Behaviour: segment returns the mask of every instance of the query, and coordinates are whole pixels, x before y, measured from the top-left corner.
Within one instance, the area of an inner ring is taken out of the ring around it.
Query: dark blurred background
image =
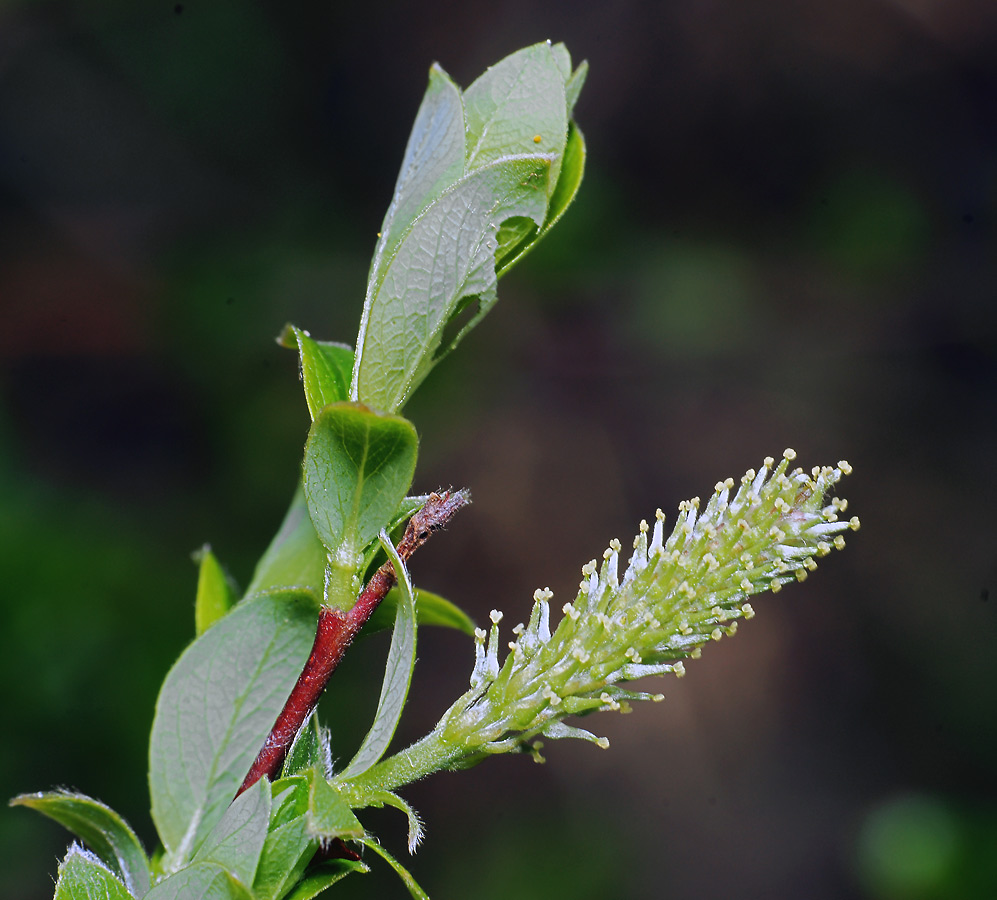
[[[570,599],[580,565],[649,516],[793,445],[805,467],[848,458],[857,470],[842,488],[864,528],[806,584],[757,602],[758,617],[663,688],[667,702],[589,721],[614,744],[608,753],[578,742],[548,743],[546,767],[515,756],[413,786],[407,795],[428,819],[429,838],[411,868],[433,897],[714,898],[991,898],[997,895],[997,553],[994,398],[997,387],[997,5],[990,0],[554,2],[319,4],[201,0],[8,0],[0,5],[0,512],[2,583],[0,797],[67,784],[121,810],[151,848],[145,749],[158,683],[192,635],[196,571],[188,554],[207,540],[242,585],[275,529],[294,486],[307,420],[293,356],[272,341],[288,319],[323,339],[354,340],[370,255],[431,60],[438,60],[463,86],[508,52],[550,36],[592,65],[576,114],[590,144],[587,176],[578,200],[551,238],[501,284],[498,307],[406,408],[423,436],[416,488],[467,485],[476,504],[413,562],[416,582],[456,599],[480,621],[496,606],[518,622],[538,585]],[[69,835],[30,811],[1,809],[2,897],[46,899]],[[425,629],[404,740],[423,734],[465,685],[472,657],[466,637]],[[374,638],[344,666],[326,706],[340,755],[349,756],[374,707],[386,641]],[[347,898],[403,896],[394,876],[379,868],[335,894]],[[401,816],[368,816],[389,848],[404,856]]]

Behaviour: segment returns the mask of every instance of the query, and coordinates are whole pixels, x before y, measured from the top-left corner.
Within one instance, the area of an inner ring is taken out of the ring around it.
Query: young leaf
[[[337,859],[325,863],[313,870],[287,895],[285,900],[312,900],[320,894],[327,888],[354,872],[365,873],[369,871],[369,867],[359,860]]]
[[[252,885],[268,830],[271,802],[271,788],[268,780],[265,776],[234,800],[196,853],[193,862],[213,862],[222,866],[245,885]]]
[[[434,593],[418,588],[414,591],[416,621],[419,626],[439,626],[453,628],[472,636],[476,625],[467,614],[453,603]],[[391,589],[385,598],[372,614],[362,630],[365,635],[393,626],[396,615],[396,607],[402,595],[397,587]]]
[[[464,174],[465,139],[464,112],[460,91],[440,65],[434,64],[430,70],[428,87],[415,120],[396,183],[392,201],[384,219],[372,263],[367,292],[368,297],[376,293],[387,265],[401,238],[421,212]]]
[[[503,158],[464,177],[425,210],[401,240],[377,292],[368,297],[358,341],[352,396],[378,409],[398,411],[440,357],[454,347],[462,335],[482,317],[496,300],[495,230],[512,216],[526,216],[541,225],[546,217],[548,184],[552,157],[531,155]],[[471,319],[443,346],[444,331],[468,300],[473,304]]]
[[[205,545],[194,557],[199,564],[199,570],[195,609],[195,623],[196,633],[199,637],[214,623],[225,616],[234,603],[236,598],[231,584],[209,545]]]
[[[579,96],[588,74],[588,62],[583,60],[566,81],[565,89],[567,110],[569,117],[571,116]]]
[[[131,894],[141,898],[150,887],[150,877],[147,857],[136,835],[121,816],[104,804],[82,794],[57,791],[53,792],[21,795],[9,802],[13,806],[25,806],[38,811],[60,823],[89,845],[104,863],[114,868]]]
[[[146,900],[254,900],[249,891],[244,887],[224,868],[218,864],[206,862],[198,862],[187,867],[170,876],[153,887],[146,896]]]
[[[98,857],[73,844],[60,865],[54,900],[134,900],[134,895],[125,886],[116,876]]]
[[[289,887],[297,882],[318,848],[318,841],[310,836],[307,828],[306,815],[308,804],[309,785],[306,778],[298,777],[279,779],[272,785],[273,799],[269,829],[253,883],[253,892],[257,900],[274,900],[284,897]]]
[[[318,723],[317,711],[313,710],[298,731],[284,761],[282,772],[282,778],[300,774],[312,768],[324,773],[327,777],[331,776],[332,763],[329,731]]]
[[[491,67],[465,91],[467,172],[504,157],[523,154],[550,153],[553,157],[547,191],[552,191],[557,179],[566,136],[567,118],[565,95],[565,81],[551,45],[546,42],[523,48]]]
[[[247,598],[261,593],[279,590],[305,592],[318,602],[322,600],[327,551],[319,539],[311,520],[303,489],[299,484],[279,530],[257,565],[253,578],[245,593]]]
[[[416,644],[416,628],[413,592],[410,577],[404,564],[386,532],[381,532],[381,544],[393,564],[401,594],[396,605],[395,623],[377,710],[374,721],[358,752],[340,775],[345,778],[357,775],[369,768],[383,756],[395,732],[406,700],[415,662]]]
[[[306,815],[307,830],[310,836],[324,842],[335,838],[358,839],[365,833],[363,827],[352,811],[348,803],[333,785],[325,778],[324,774],[313,769],[307,776],[309,783],[308,808]]]
[[[586,154],[584,138],[579,128],[572,122],[569,129],[560,176],[550,201],[546,218],[542,226],[538,228],[530,221],[515,220],[503,235],[500,229],[500,247],[496,256],[496,275],[501,277],[539,242],[561,218],[577,193],[583,177]]]
[[[374,839],[370,838],[361,838],[360,842],[385,859],[400,877],[414,900],[429,900],[429,898],[405,867],[400,864],[397,860]]]
[[[150,784],[153,818],[169,856],[164,862],[167,871],[175,871],[187,861],[224,813],[278,715],[310,651],[315,631],[316,607],[308,596],[289,592],[256,597],[244,602],[187,648],[167,676],[158,699],[150,743]]]
[[[353,792],[350,785],[344,785],[344,790],[349,793],[350,801],[355,808],[364,807],[370,807],[381,808],[385,806],[390,806],[404,813],[408,821],[409,830],[408,837],[408,852],[414,855],[425,834],[420,816],[409,803],[393,791],[373,789]]]
[[[559,42],[550,46],[551,54],[563,80],[567,82],[571,75],[571,60],[570,53],[563,42]]]
[[[414,427],[402,417],[380,414],[359,404],[339,403],[326,407],[314,421],[305,447],[304,462],[304,489],[313,526],[329,553],[330,580],[325,599],[326,604],[348,609],[355,600],[354,579],[362,562],[364,549],[392,519],[411,484],[417,455],[418,440]]]
[[[308,332],[288,324],[278,341],[283,347],[298,348],[301,374],[307,406],[313,421],[321,409],[331,403],[347,400],[354,359],[353,348],[341,343],[314,341]]]

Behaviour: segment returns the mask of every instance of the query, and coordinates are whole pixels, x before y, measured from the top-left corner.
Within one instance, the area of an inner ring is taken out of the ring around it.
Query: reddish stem
[[[296,734],[319,700],[326,685],[357,634],[397,580],[393,565],[389,560],[376,571],[362,591],[353,607],[347,612],[323,605],[320,610],[313,647],[300,675],[272,729],[238,792],[237,796],[254,784],[265,774],[273,780],[280,770]],[[456,512],[471,501],[467,491],[432,493],[425,506],[411,518],[397,549],[399,555],[404,562],[436,531],[444,527]]]

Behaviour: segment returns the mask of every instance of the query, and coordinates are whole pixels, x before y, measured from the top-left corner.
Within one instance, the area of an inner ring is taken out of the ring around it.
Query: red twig
[[[317,704],[323,690],[357,634],[397,580],[392,563],[388,561],[379,568],[367,583],[353,607],[347,613],[324,605],[320,610],[313,647],[300,675],[272,729],[238,792],[237,796],[266,775],[272,780],[277,776],[295,736],[309,714]],[[431,494],[425,506],[411,518],[397,549],[399,555],[404,562],[436,531],[444,527],[455,513],[470,502],[469,494],[464,490]]]

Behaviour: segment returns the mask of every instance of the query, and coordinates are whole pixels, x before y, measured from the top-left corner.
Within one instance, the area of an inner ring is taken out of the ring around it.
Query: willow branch
[[[327,683],[360,630],[397,580],[393,565],[388,560],[374,573],[350,610],[345,612],[325,605],[321,606],[313,647],[300,675],[273,727],[236,796],[255,784],[264,774],[273,780],[279,773],[291,744],[304,721],[316,706]],[[464,489],[431,494],[425,506],[411,518],[397,547],[400,558],[405,561],[437,531],[443,528],[458,511],[471,502],[468,492]]]

